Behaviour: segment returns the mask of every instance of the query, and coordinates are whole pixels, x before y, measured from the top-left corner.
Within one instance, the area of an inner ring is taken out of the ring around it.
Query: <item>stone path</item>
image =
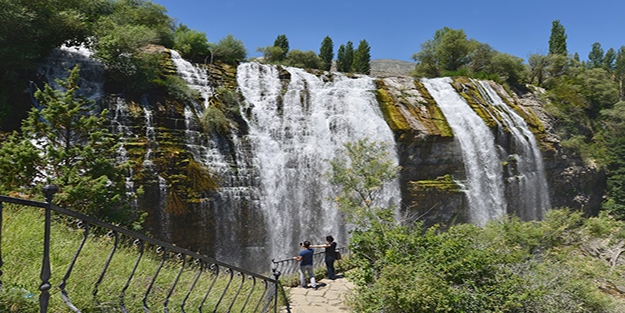
[[[297,287],[289,288],[284,288],[289,296],[290,302],[291,313],[340,313],[351,312],[344,302],[346,294],[351,290],[354,289],[354,285],[341,275],[341,277],[335,280],[323,279],[317,282],[319,289]],[[287,312],[285,308],[280,312]]]

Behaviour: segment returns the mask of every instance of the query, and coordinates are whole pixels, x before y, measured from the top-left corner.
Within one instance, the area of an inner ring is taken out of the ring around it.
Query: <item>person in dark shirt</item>
[[[302,246],[303,248],[300,252],[298,256],[293,258],[300,262],[300,285],[305,288],[307,287],[306,278],[306,273],[310,279],[311,286],[316,290],[317,286],[314,275],[313,266],[313,261],[314,249],[310,248],[311,244],[309,241],[305,241]]]
[[[327,244],[318,245],[313,245],[310,247],[317,248],[325,248],[325,260],[327,271],[327,277],[332,280],[336,279],[336,274],[335,270],[334,265],[336,254],[337,243],[335,242],[333,237],[330,235],[326,237]]]

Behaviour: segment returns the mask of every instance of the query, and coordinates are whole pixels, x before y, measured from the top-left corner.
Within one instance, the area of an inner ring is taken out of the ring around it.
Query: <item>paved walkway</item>
[[[354,285],[345,278],[341,277],[335,280],[323,279],[317,282],[319,289],[297,287],[289,288],[284,288],[289,296],[290,300],[291,313],[341,313],[350,312],[349,306],[347,307],[344,300],[346,295],[350,290],[354,289]],[[285,308],[280,312],[286,312]]]

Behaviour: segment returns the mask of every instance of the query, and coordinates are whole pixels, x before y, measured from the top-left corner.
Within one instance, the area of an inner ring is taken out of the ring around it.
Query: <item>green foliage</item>
[[[337,56],[337,71],[342,72],[350,72],[353,61],[354,53],[353,42],[349,41],[344,45],[340,45]]]
[[[0,22],[3,26],[0,30],[0,72],[2,79],[13,78],[27,70],[34,69],[40,59],[48,55],[54,47],[58,47],[65,42],[82,42],[92,34],[93,21],[101,14],[106,14],[110,4],[109,0],[93,0],[85,1],[71,0],[67,1],[45,0],[3,0],[0,4]]]
[[[592,44],[592,48],[588,55],[588,61],[587,63],[588,67],[593,68],[600,68],[603,66],[604,56],[604,51],[601,47],[601,43],[596,42]]]
[[[433,39],[427,41],[420,46],[422,50],[411,57],[418,63],[415,67],[414,75],[428,77],[451,76],[467,76],[477,78],[485,78],[513,84],[525,79],[527,75],[525,66],[522,59],[511,55],[498,52],[487,44],[481,43],[473,39],[469,40],[462,29],[456,30],[446,27],[436,31]],[[537,78],[542,81],[544,68],[540,68],[541,71],[534,71],[530,73],[530,77]],[[535,58],[529,62],[535,65],[535,69],[539,69],[536,65],[542,64]]]
[[[283,34],[278,36],[274,42],[273,47],[275,47],[279,48],[281,52],[278,54],[276,59],[277,61],[281,61],[285,60],[288,54],[289,50],[289,44],[287,36]]]
[[[235,65],[242,61],[246,59],[247,55],[247,51],[242,41],[235,39],[233,35],[231,34],[223,38],[216,44],[211,48],[213,54],[214,60],[218,60],[223,62],[229,64]]]
[[[353,57],[353,61],[351,65],[351,72],[358,73],[368,75],[370,72],[370,62],[371,58],[370,51],[370,46],[366,40],[361,40],[357,48],[354,52]]]
[[[285,65],[295,67],[311,69],[319,69],[321,61],[318,56],[315,52],[311,50],[306,52],[299,50],[291,50],[288,54],[287,58],[284,62]]]
[[[68,80],[57,80],[63,90],[54,90],[47,84],[43,90],[39,90],[34,94],[42,108],[33,108],[23,124],[21,137],[15,134],[0,149],[0,166],[14,175],[2,175],[0,183],[4,191],[16,191],[18,187],[31,188],[36,192],[40,189],[38,184],[45,183],[55,184],[61,188],[54,201],[60,205],[107,220],[119,222],[131,222],[125,187],[125,164],[116,164],[116,158],[119,139],[107,131],[107,110],[97,113],[95,107],[86,99],[76,96],[78,88],[79,70],[78,66],[71,71]]]
[[[163,83],[166,88],[168,94],[175,99],[182,101],[191,101],[199,98],[200,96],[198,91],[189,87],[187,83],[180,77],[175,75],[166,75],[164,78]]]
[[[212,132],[224,135],[228,134],[232,128],[231,123],[232,123],[220,109],[214,106],[208,106],[204,111],[201,120],[202,125],[207,132]]]
[[[179,51],[184,58],[196,60],[209,54],[209,45],[205,33],[190,29],[181,23],[176,29],[174,33],[173,44],[173,49]]]
[[[376,221],[389,221],[388,213],[379,198],[386,184],[396,178],[399,169],[389,158],[390,149],[384,142],[372,142],[367,139],[362,139],[355,142],[345,144],[345,156],[330,161],[331,166],[330,181],[337,190],[336,202],[340,210],[346,214],[346,219],[355,224],[357,228],[365,228],[371,225]],[[390,221],[393,219],[391,214]]]
[[[321,61],[321,65],[320,69],[327,71],[329,71],[332,65],[332,60],[333,62],[334,55],[333,51],[334,47],[332,40],[329,36],[326,36],[323,40],[321,44],[319,55],[320,61]]]
[[[591,234],[601,241],[625,230],[625,226],[608,218],[598,218],[584,221],[579,213],[571,213],[566,210],[556,210],[549,213],[543,222],[522,222],[515,217],[491,223],[482,228],[466,224],[454,226],[444,231],[433,228],[424,230],[418,224],[412,227],[377,224],[366,230],[353,233],[350,245],[352,260],[356,265],[349,278],[359,287],[350,300],[356,312],[620,312],[624,304],[599,291],[598,282],[606,280],[614,283],[624,280],[600,257],[594,258],[580,252]]]
[[[148,52],[144,49],[152,44],[162,44],[171,47],[173,39],[171,20],[165,13],[165,9],[161,6],[142,0],[125,0],[115,2],[113,12],[100,18],[97,23],[96,32],[97,39],[94,44],[95,52],[94,57],[104,63],[109,73],[109,79],[118,84],[123,90],[136,92],[140,92],[153,87],[155,82],[162,76],[162,70],[159,63],[161,58]]]
[[[567,51],[567,45],[566,41],[567,37],[564,26],[560,22],[559,20],[554,20],[552,23],[552,27],[549,42],[549,54],[555,54],[560,55],[567,56],[568,52]]]
[[[257,51],[263,53],[263,60],[264,62],[274,64],[272,63],[277,63],[283,60],[282,55],[283,57],[284,51],[282,48],[275,46],[269,46],[265,47],[261,47],[257,48]]]

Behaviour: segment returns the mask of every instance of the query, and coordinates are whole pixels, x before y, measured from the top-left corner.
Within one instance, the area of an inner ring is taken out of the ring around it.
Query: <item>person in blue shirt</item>
[[[306,278],[306,273],[310,279],[311,286],[316,290],[318,288],[315,280],[313,268],[313,261],[314,249],[310,248],[311,243],[308,241],[306,241],[301,245],[303,249],[300,252],[298,256],[294,257],[300,264],[300,285],[305,288],[307,287]]]

